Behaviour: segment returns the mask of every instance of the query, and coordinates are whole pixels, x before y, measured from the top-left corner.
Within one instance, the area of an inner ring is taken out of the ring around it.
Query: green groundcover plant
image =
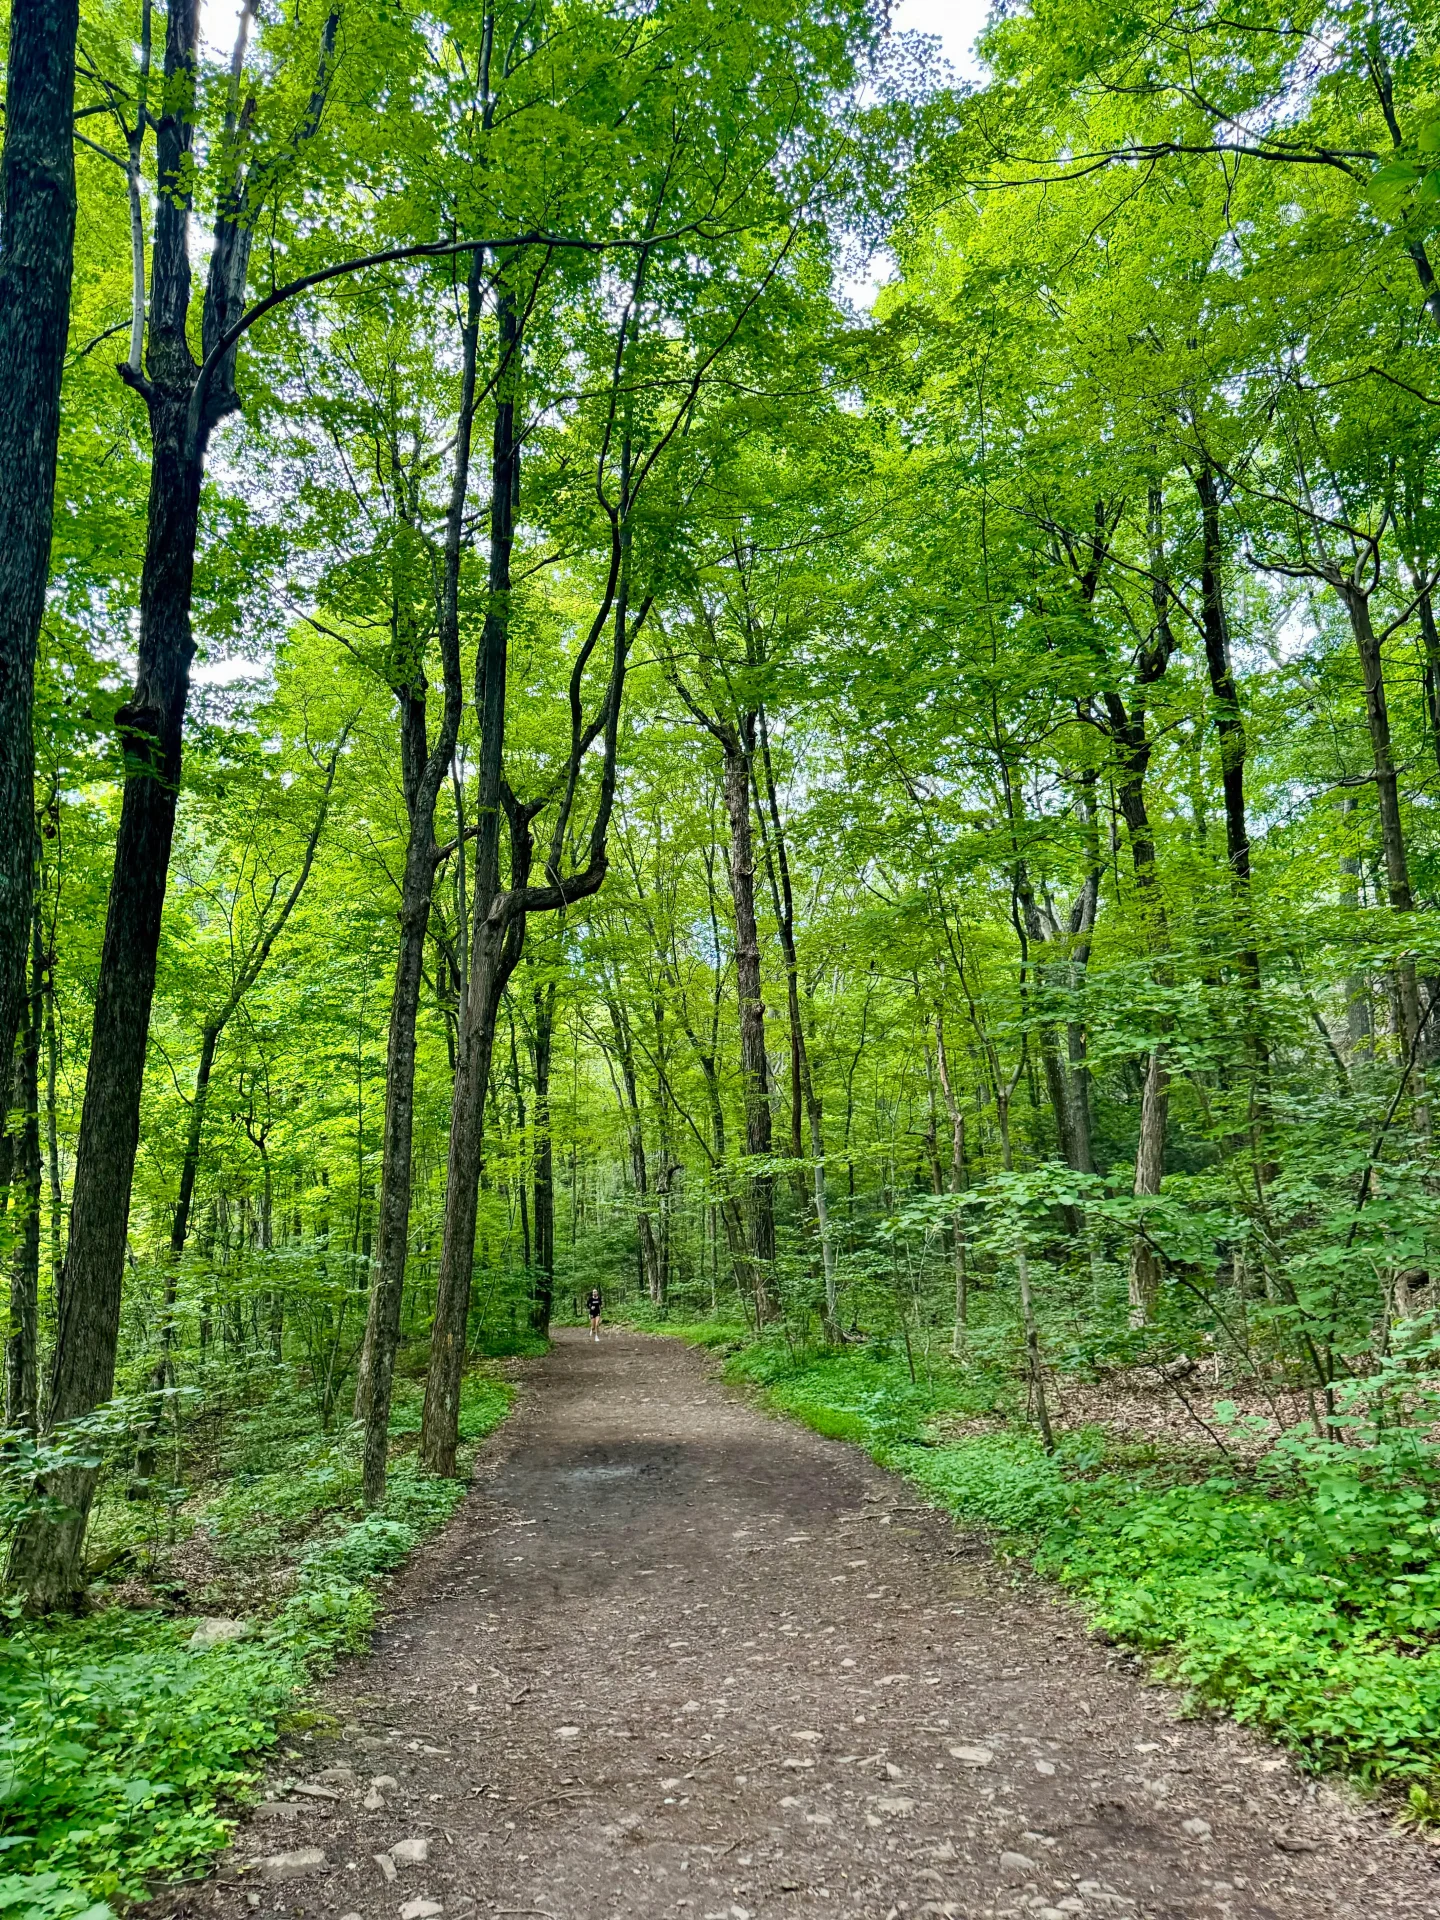
[[[383,1506],[358,1516],[359,1446],[347,1430],[294,1442],[284,1473],[234,1477],[207,1505],[199,1522],[233,1558],[271,1548],[287,1525],[304,1533],[288,1597],[243,1640],[191,1650],[196,1620],[117,1605],[74,1621],[29,1623],[13,1610],[0,1652],[0,1912],[17,1920],[101,1920],[116,1905],[144,1897],[156,1883],[184,1876],[225,1844],[235,1808],[254,1783],[257,1758],[295,1718],[305,1686],[337,1656],[364,1649],[381,1603],[380,1582],[452,1514],[466,1493],[465,1481],[430,1478],[407,1463],[393,1469]],[[501,1422],[513,1397],[505,1382],[483,1375],[466,1380],[461,1435],[477,1441]],[[403,1434],[413,1411],[402,1396],[394,1426]]]

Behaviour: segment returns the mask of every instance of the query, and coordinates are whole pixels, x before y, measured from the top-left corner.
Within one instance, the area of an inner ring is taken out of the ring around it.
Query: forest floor
[[[201,1920],[243,1920],[257,1909],[325,1920],[478,1920],[497,1915],[755,1920],[794,1913],[898,1920],[898,1916],[1129,1915],[1135,1920],[1287,1920],[1440,1914],[1440,1850],[1396,1835],[1376,1808],[1301,1775],[1272,1747],[1229,1722],[1179,1721],[1177,1694],[1143,1682],[1129,1656],[1091,1640],[1079,1615],[849,1447],[767,1415],[715,1380],[713,1361],[675,1341],[619,1331],[593,1347],[582,1332],[560,1332],[548,1358],[525,1363],[522,1403],[482,1454],[474,1494],[398,1582],[371,1656],[347,1662],[319,1693],[320,1720],[273,1763],[269,1803],[249,1813],[215,1879],[170,1894],[151,1911]]]

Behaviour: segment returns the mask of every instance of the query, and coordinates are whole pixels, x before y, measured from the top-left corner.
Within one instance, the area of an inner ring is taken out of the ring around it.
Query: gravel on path
[[[594,1346],[584,1332],[559,1332],[550,1356],[527,1365],[521,1405],[484,1452],[473,1496],[401,1579],[371,1656],[348,1663],[320,1692],[334,1725],[293,1741],[215,1878],[166,1897],[160,1913],[218,1920],[271,1912],[327,1920],[461,1920],[534,1915],[559,1920],[763,1920],[790,1914],[967,1920],[1102,1915],[1142,1920],[1364,1920],[1440,1916],[1440,1856],[1340,1790],[1305,1781],[1277,1751],[1229,1722],[1178,1721],[1176,1694],[1144,1683],[1129,1656],[1091,1641],[1076,1613],[1009,1567],[853,1449],[767,1415],[717,1382],[710,1359],[673,1341],[619,1331]]]

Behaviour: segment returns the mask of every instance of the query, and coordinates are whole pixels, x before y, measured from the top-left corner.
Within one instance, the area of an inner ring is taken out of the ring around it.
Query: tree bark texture
[[[51,1428],[90,1412],[113,1393],[121,1289],[149,1017],[181,770],[182,732],[193,650],[191,607],[201,484],[208,438],[219,420],[239,405],[233,386],[234,351],[217,364],[203,392],[189,338],[192,284],[189,231],[193,184],[193,111],[198,72],[199,0],[171,0],[166,16],[163,105],[155,124],[157,180],[145,377],[120,369],[147,403],[151,446],[146,545],[141,574],[136,682],[115,720],[125,770],[121,812],[97,984],[87,1079],[77,1146],[68,1249],[62,1271],[45,1419]],[[64,1506],[63,1518],[27,1521],[12,1547],[12,1576],[40,1611],[68,1602],[79,1591],[84,1532],[94,1485],[93,1473],[62,1474],[47,1490]],[[236,154],[227,158],[201,328],[204,351],[216,346],[243,303],[252,208]],[[317,125],[338,17],[332,13],[321,35],[321,68],[302,138]],[[253,184],[264,190],[263,165]]]
[[[433,880],[433,800],[428,819],[412,819],[403,880],[399,936],[387,1048],[385,1124],[377,1229],[371,1275],[365,1344],[356,1397],[356,1415],[365,1421],[363,1495],[367,1505],[376,1505],[384,1497],[394,1368],[399,1336],[409,1229],[417,1021]]]
[[[802,1104],[808,1127],[812,1189],[825,1295],[825,1324],[830,1338],[838,1336],[836,1267],[830,1223],[824,1159],[823,1108],[814,1078],[801,1010],[793,888],[785,833],[779,807],[767,721],[763,707],[758,714],[760,765],[764,775],[763,792],[756,782],[757,811],[770,874],[772,898],[786,972],[791,1061],[791,1152],[798,1161],[805,1156],[800,1124]]]
[[[478,1195],[484,1148],[483,1119],[499,1012],[506,984],[520,956],[526,918],[508,893],[490,889],[491,910],[481,914],[478,889],[470,987],[458,1042],[451,1120],[443,1236],[420,1447],[422,1463],[431,1471],[445,1476],[454,1474],[478,1209]]]
[[[67,343],[76,207],[73,126],[78,0],[11,0],[3,153],[0,157],[0,1061],[8,1063],[23,1016],[33,880],[33,674],[49,569],[62,375]]]
[[[152,447],[136,683],[116,719],[125,772],[121,812],[98,978],[86,1087],[76,1153],[69,1243],[62,1276],[45,1416],[49,1428],[85,1414],[109,1398],[113,1388],[122,1279],[147,1035],[181,767],[182,726],[194,648],[190,618],[201,467],[186,428],[196,366],[186,336],[191,280],[187,241],[192,125],[189,116],[197,60],[198,0],[176,0],[167,16],[165,109],[157,128],[157,163],[162,189],[156,198],[147,399]],[[68,1510],[59,1521],[29,1521],[16,1537],[11,1574],[41,1612],[67,1602],[80,1587],[83,1538],[95,1477],[73,1470],[48,1489]]]
[[[453,763],[463,707],[459,630],[459,575],[473,431],[482,262],[478,249],[471,257],[462,348],[461,389],[438,621],[444,690],[442,718],[433,747],[428,745],[425,672],[418,639],[402,616],[397,592],[393,681],[401,709],[402,769],[409,827],[402,888],[399,941],[387,1047],[386,1104],[378,1217],[363,1353],[357,1382],[356,1415],[365,1421],[363,1496],[367,1505],[376,1505],[384,1496],[395,1359],[398,1348],[411,1207],[416,1030],[435,869],[434,818],[440,787]]]
[[[759,939],[755,904],[753,847],[750,816],[750,762],[755,746],[755,715],[742,713],[738,728],[725,727],[723,740],[723,790],[730,836],[729,880],[736,921],[736,971],[747,1156],[754,1160],[768,1159],[772,1151],[772,1124]],[[773,1173],[752,1167],[748,1180],[751,1250],[756,1308],[762,1322],[770,1313],[769,1291],[775,1255]]]
[[[1144,790],[1152,751],[1147,718],[1149,689],[1163,678],[1176,644],[1170,622],[1171,599],[1163,535],[1163,499],[1159,486],[1151,488],[1149,505],[1155,621],[1153,631],[1137,657],[1137,682],[1128,714],[1118,695],[1107,691],[1106,702],[1120,756],[1116,787],[1117,799],[1129,836],[1138,902],[1149,920],[1151,943],[1160,960],[1160,976],[1168,975],[1169,930],[1164,904],[1159,890],[1154,837]],[[1162,1044],[1155,1045],[1147,1061],[1133,1189],[1137,1194],[1159,1193],[1163,1177],[1169,1082]],[[1129,1292],[1132,1324],[1146,1324],[1158,1289],[1159,1271],[1149,1245],[1138,1233],[1131,1244]]]
[[[525,931],[524,896],[529,867],[529,827],[511,832],[512,867],[509,890],[501,882],[501,819],[508,796],[504,781],[504,733],[514,525],[520,453],[516,422],[520,328],[516,307],[502,280],[497,311],[499,364],[492,449],[488,594],[476,673],[476,701],[480,729],[473,892],[473,925],[468,990],[459,1028],[453,1087],[442,1245],[420,1447],[422,1461],[432,1472],[454,1473],[483,1150],[483,1127],[495,1033],[504,988],[520,956]]]

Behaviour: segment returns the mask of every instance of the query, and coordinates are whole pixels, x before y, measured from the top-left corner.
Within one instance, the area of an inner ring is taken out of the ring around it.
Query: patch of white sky
[[[927,35],[939,41],[944,58],[959,79],[978,86],[985,81],[988,72],[975,53],[975,42],[987,23],[991,0],[898,0],[891,10],[892,31]],[[895,261],[882,250],[873,257],[864,272],[848,276],[841,285],[842,296],[858,309],[870,310],[879,291],[895,275]]]
[[[233,49],[240,15],[240,0],[201,0],[201,33],[204,50],[212,59],[228,58]]]
[[[922,33],[939,39],[950,63],[961,77],[977,83],[985,78],[985,69],[974,53],[974,42],[986,24],[989,12],[989,0],[898,0],[892,11],[892,28],[897,31]]]

